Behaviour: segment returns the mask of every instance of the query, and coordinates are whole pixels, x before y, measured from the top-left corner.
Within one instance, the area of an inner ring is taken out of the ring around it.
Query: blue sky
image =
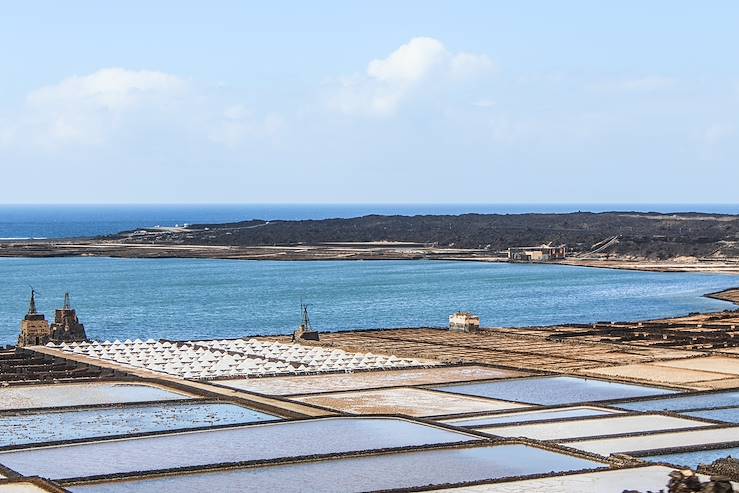
[[[733,2],[499,2],[483,1],[433,2],[392,2],[80,2],[7,2],[0,18],[0,160],[3,202],[98,203],[155,202],[480,202],[735,203],[739,201],[739,3]]]

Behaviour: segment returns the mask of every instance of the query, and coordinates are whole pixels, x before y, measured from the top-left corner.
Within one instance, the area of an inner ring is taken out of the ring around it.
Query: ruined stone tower
[[[18,346],[42,345],[48,343],[51,333],[51,329],[43,314],[37,312],[35,300],[35,292],[32,288],[28,311],[21,323],[21,329],[18,341]]]
[[[35,291],[32,289],[28,312],[21,323],[21,330],[18,341],[18,346],[44,345],[50,342],[70,342],[86,340],[84,325],[79,322],[75,310],[71,308],[69,301],[69,294],[65,293],[63,309],[56,309],[54,323],[50,325],[43,314],[37,312],[35,300]]]
[[[69,293],[65,293],[63,308],[55,310],[55,317],[54,322],[51,326],[51,342],[71,342],[76,341],[78,342],[86,340],[86,335],[84,325],[79,322],[75,310],[71,308],[69,297]]]

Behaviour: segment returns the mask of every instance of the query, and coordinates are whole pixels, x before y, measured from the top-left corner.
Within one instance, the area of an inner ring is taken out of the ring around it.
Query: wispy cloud
[[[490,73],[495,69],[495,63],[486,55],[461,52],[451,53],[440,40],[428,37],[416,37],[401,46],[384,58],[370,61],[364,74],[341,78],[334,93],[330,98],[330,108],[346,114],[385,116],[393,115],[406,100],[413,96],[414,92],[422,86],[433,83],[453,84]]]

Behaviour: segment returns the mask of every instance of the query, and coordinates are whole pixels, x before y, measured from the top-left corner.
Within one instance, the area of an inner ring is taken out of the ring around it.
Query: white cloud
[[[490,58],[482,54],[462,53],[452,53],[438,40],[428,37],[416,37],[398,48],[385,58],[370,61],[364,74],[340,79],[336,93],[332,95],[330,102],[332,108],[346,114],[359,114],[379,116],[386,116],[395,113],[404,101],[410,98],[418,87],[433,83],[455,83],[491,72],[494,68],[494,64]]]
[[[63,147],[96,147],[123,142],[139,141],[155,138],[158,133],[177,140],[197,138],[231,147],[245,139],[271,136],[281,127],[281,120],[277,115],[258,116],[239,105],[231,105],[223,112],[223,103],[218,97],[180,77],[159,71],[105,68],[86,75],[68,77],[57,83],[33,90],[25,97],[25,103],[16,114],[7,119],[5,126],[0,120],[0,148],[14,147],[19,149],[56,151]]]
[[[111,111],[123,111],[154,96],[181,94],[187,88],[187,82],[175,76],[157,71],[137,70],[127,70],[120,68],[109,68],[99,70],[89,75],[69,77],[54,85],[43,87],[30,93],[26,99],[31,106],[42,108],[76,106],[94,107]]]

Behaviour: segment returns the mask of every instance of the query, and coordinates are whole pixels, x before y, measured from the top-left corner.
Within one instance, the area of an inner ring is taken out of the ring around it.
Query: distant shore
[[[68,240],[48,241],[33,241],[0,242],[0,257],[50,258],[55,257],[166,258],[190,258],[244,260],[310,261],[327,260],[434,260],[490,262],[503,263],[508,262],[507,258],[476,249],[437,248],[408,243],[392,242],[352,243],[338,243],[314,245],[282,246],[258,246],[133,244],[114,241],[86,240],[72,241]],[[539,263],[586,267],[658,272],[684,272],[717,273],[739,275],[739,259],[700,259],[683,257],[665,260],[629,258],[616,258],[612,255],[604,258],[591,257],[587,258],[570,257],[562,260]]]

